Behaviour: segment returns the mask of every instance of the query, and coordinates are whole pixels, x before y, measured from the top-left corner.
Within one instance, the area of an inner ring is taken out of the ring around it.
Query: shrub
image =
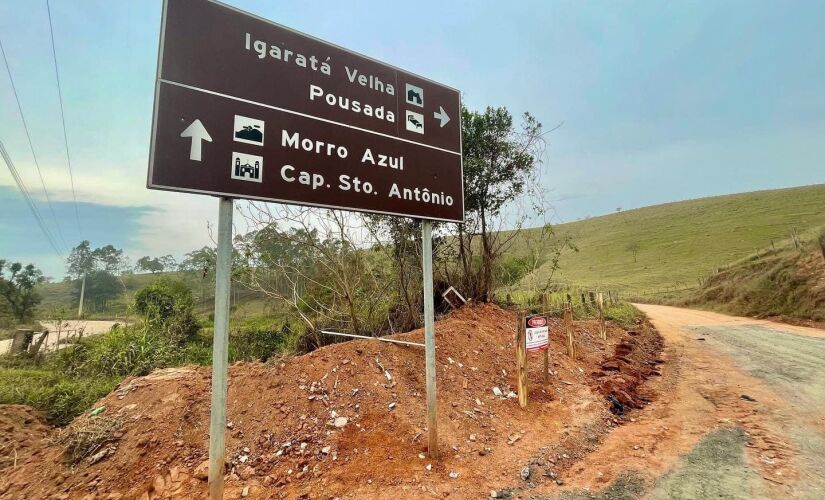
[[[134,310],[143,317],[149,330],[162,332],[174,343],[181,343],[194,337],[200,328],[193,312],[194,304],[191,291],[183,282],[169,279],[161,279],[151,285],[145,287],[138,291],[135,297]]]
[[[819,236],[818,241],[823,259],[825,259],[825,230],[823,230]]]
[[[121,327],[116,325],[108,334],[87,338],[70,349],[61,350],[54,359],[55,368],[67,374],[79,376],[143,376],[157,368],[162,368],[179,364],[183,361],[183,354],[187,351],[169,337],[162,333],[139,326]]]
[[[496,281],[499,286],[509,286],[517,283],[525,276],[529,273],[532,267],[531,263],[527,257],[511,257],[498,264],[496,272]]]
[[[52,370],[25,368],[0,368],[0,404],[25,404],[45,412],[47,421],[53,425],[64,425],[70,422],[74,417],[87,409],[99,399],[111,391],[120,380],[116,378],[106,377],[72,378]]]
[[[284,352],[297,352],[298,330],[287,321],[278,322],[269,317],[247,321],[230,334],[229,343],[229,357],[231,362],[258,360],[264,362],[274,355]]]

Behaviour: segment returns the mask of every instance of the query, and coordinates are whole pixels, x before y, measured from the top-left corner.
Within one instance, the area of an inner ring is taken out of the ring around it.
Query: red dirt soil
[[[610,324],[607,342],[599,339],[596,321],[575,322],[580,359],[567,358],[559,319],[551,319],[551,373],[549,388],[542,388],[542,354],[529,354],[530,401],[526,409],[519,408],[517,399],[505,397],[515,386],[515,315],[491,304],[460,309],[436,323],[440,460],[426,459],[426,428],[423,349],[365,340],[345,342],[323,348],[306,355],[272,362],[235,364],[229,372],[226,498],[407,498],[429,496],[461,498],[489,497],[490,491],[523,489],[531,483],[520,478],[520,471],[543,450],[555,449],[585,432],[607,432],[621,421],[609,413],[608,394],[633,408],[656,396],[644,391],[643,379],[655,374],[663,341],[649,324],[640,324],[632,333]],[[2,498],[74,498],[107,499],[205,498],[207,489],[204,466],[207,457],[210,391],[209,367],[184,367],[157,371],[145,377],[127,379],[97,404],[106,408],[100,417],[80,416],[69,427],[83,426],[91,418],[115,418],[122,422],[117,439],[102,455],[70,465],[64,448],[40,435],[41,421],[3,420],[5,446],[19,449],[17,467],[6,467],[0,485]],[[577,457],[560,456],[556,468],[561,474]],[[423,343],[422,330],[393,337]],[[494,396],[493,387],[499,387],[505,396]]]
[[[0,446],[0,472],[7,468],[16,466],[18,462],[22,462],[22,457],[37,457],[46,445],[52,430],[45,422],[44,415],[28,406],[20,405],[0,405]]]

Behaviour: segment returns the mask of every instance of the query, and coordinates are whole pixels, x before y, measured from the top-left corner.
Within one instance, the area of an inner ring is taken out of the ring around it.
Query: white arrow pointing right
[[[208,132],[200,120],[196,118],[179,136],[191,138],[190,153],[189,160],[201,161],[202,153],[202,141],[212,142],[212,139]]]
[[[440,127],[443,128],[450,120],[450,118],[445,111],[442,106],[439,106],[440,112],[434,112],[434,118],[440,120]]]

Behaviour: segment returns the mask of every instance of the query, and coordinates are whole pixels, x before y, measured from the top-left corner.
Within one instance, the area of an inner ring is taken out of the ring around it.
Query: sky
[[[540,180],[554,208],[554,222],[565,222],[625,209],[697,197],[825,182],[825,1],[690,1],[582,2],[418,1],[410,9],[385,1],[317,2],[230,0],[234,6],[462,90],[463,102],[472,109],[503,105],[516,115],[529,111],[548,128],[563,124],[550,135]],[[210,227],[217,218],[217,200],[207,196],[150,191],[145,186],[161,6],[160,0],[51,0],[51,7],[80,223],[76,222],[63,141],[45,0],[0,0],[0,37],[9,62],[55,216],[47,206],[5,67],[0,68],[0,137],[34,197],[63,254],[82,239],[123,248],[133,261],[144,255],[182,254],[211,243]],[[43,238],[4,164],[0,166],[0,258],[34,263],[57,280],[64,275],[64,262]]]

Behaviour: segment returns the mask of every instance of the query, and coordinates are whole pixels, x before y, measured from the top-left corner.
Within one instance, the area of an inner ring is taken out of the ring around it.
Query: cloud
[[[128,251],[139,246],[141,220],[156,211],[150,206],[114,206],[97,203],[81,202],[76,205],[82,229],[77,228],[74,203],[53,198],[54,217],[46,202],[38,199],[36,204],[45,222],[46,227],[53,235],[59,250],[63,256],[82,239],[88,239],[96,246],[111,244]],[[43,269],[46,274],[58,278],[63,276],[65,264],[51,247],[17,189],[0,185],[0,212],[3,216],[0,220],[0,233],[4,236],[0,241],[0,258],[18,261],[31,262]]]
[[[94,245],[110,243],[124,250],[133,260],[143,255],[158,255],[171,254],[177,256],[211,243],[207,226],[216,221],[217,203],[213,197],[149,190],[145,186],[146,165],[136,165],[132,168],[114,167],[93,163],[84,163],[81,168],[75,168],[74,178],[83,235],[78,232],[74,214],[74,203],[67,169],[41,165],[41,171],[58,218],[58,225],[63,233],[67,249],[82,239],[90,239]],[[39,234],[31,235],[35,222],[7,171],[0,178],[0,207],[16,211],[16,218],[4,217],[7,241],[0,250],[7,250],[20,256],[19,248],[26,247],[42,258],[52,260],[46,240]],[[24,161],[15,163],[24,181],[50,227],[57,234],[34,164]]]

